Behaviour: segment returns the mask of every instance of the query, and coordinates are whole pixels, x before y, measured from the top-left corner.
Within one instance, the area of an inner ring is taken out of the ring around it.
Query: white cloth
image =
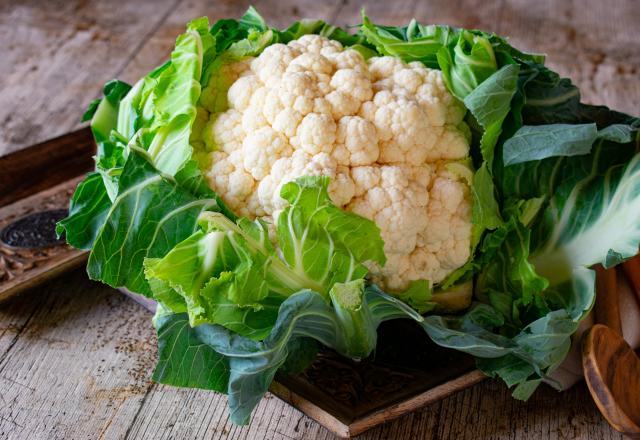
[[[581,348],[582,336],[584,332],[594,325],[593,310],[583,321],[577,331],[574,335],[571,349],[567,357],[560,367],[550,376],[550,380],[544,381],[552,386],[560,390],[566,390],[583,378]],[[640,304],[626,278],[619,270],[618,272],[617,283],[619,294],[619,304],[623,336],[629,345],[635,349],[640,348]]]

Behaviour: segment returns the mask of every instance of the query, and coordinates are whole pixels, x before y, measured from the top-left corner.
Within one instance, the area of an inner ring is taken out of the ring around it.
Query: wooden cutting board
[[[0,158],[0,302],[20,292],[81,264],[86,260],[86,253],[72,248],[56,239],[54,230],[55,222],[64,217],[73,192],[82,175],[93,167],[92,156],[95,150],[90,130],[86,128],[33,146]]]
[[[277,375],[269,391],[294,406],[339,436],[350,437],[433,402],[481,381],[484,377],[476,368],[471,356],[435,345],[416,324],[407,320],[384,322],[379,330],[379,342],[374,356],[361,362],[348,360],[329,350],[323,350],[313,364],[301,374],[293,376]],[[56,221],[64,216],[73,190],[84,174],[92,169],[95,146],[88,128],[71,133],[0,158],[0,302],[85,262],[88,253],[71,248],[56,238],[53,229]],[[152,311],[155,306],[149,299],[126,293]]]

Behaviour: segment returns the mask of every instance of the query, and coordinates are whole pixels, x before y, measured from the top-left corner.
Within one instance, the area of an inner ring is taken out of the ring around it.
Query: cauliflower
[[[471,246],[471,204],[468,182],[446,165],[466,159],[469,149],[469,131],[463,121],[465,107],[447,91],[440,71],[427,68],[416,62],[407,64],[394,57],[376,57],[365,60],[357,50],[343,48],[340,43],[317,35],[306,35],[287,44],[272,44],[259,55],[224,67],[225,80],[215,80],[203,92],[199,117],[209,117],[197,140],[209,149],[211,167],[206,174],[210,184],[230,207],[240,214],[253,218],[260,217],[270,225],[286,204],[279,196],[282,185],[302,175],[325,175],[332,178],[328,193],[336,205],[375,221],[381,230],[388,262],[383,268],[370,263],[371,276],[384,287],[393,290],[407,289],[411,281],[425,279],[436,284],[468,260]]]

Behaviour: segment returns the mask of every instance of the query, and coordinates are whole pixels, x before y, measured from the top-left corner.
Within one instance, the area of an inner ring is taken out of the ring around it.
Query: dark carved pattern
[[[23,247],[11,246],[0,239],[0,290],[2,290],[2,285],[41,266],[46,262],[59,255],[69,251],[69,247],[63,243],[42,247]],[[75,182],[62,189],[58,192],[50,195],[33,204],[24,204],[16,210],[12,210],[10,214],[0,219],[0,230],[4,230],[10,225],[30,215],[43,211],[58,211],[66,208],[75,187]]]
[[[329,351],[322,351],[312,365],[303,372],[302,376],[308,381],[323,389],[333,390],[332,394],[333,398],[348,406],[355,407],[364,403],[363,400],[379,401],[387,396],[401,392],[408,387],[417,379],[415,374],[401,371],[371,362],[358,363],[349,361]],[[327,371],[332,371],[331,375],[327,375]]]
[[[276,381],[287,389],[339,419],[344,423],[349,423],[365,415],[391,406],[404,400],[409,399],[471,371],[476,367],[473,358],[463,353],[438,346],[429,339],[420,326],[409,320],[395,320],[382,323],[378,330],[378,343],[375,351],[369,358],[359,361],[348,359],[327,348],[321,348],[315,359],[303,372],[296,374],[277,373]],[[155,302],[121,288],[122,292],[140,303],[151,312],[155,311]]]
[[[423,328],[408,320],[396,320],[383,323],[378,332],[378,344],[375,352],[368,358],[358,362],[343,357],[328,349],[322,349],[309,367],[298,375],[278,375],[277,380],[282,384],[307,400],[316,403],[328,412],[347,422],[412,397],[470,371],[474,368],[473,359],[465,354],[437,346],[424,333]]]

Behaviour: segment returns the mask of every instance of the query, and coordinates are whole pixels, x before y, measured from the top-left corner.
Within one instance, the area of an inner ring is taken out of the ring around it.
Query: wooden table
[[[294,439],[333,438],[326,430],[274,397],[267,396],[257,409],[250,427],[236,427],[227,420],[224,396],[209,392],[171,388],[151,383],[149,377],[156,356],[155,337],[147,311],[111,289],[89,281],[81,269],[0,306],[0,438],[58,439],[135,438],[219,438],[246,439],[263,438]],[[51,0],[46,2],[2,0],[0,8],[0,156],[76,128],[87,104],[99,94],[102,84],[115,76],[131,82],[165,59],[188,19],[207,14],[212,20],[241,14],[248,3],[206,0],[106,1],[102,2]],[[521,48],[548,52],[548,64],[579,84],[587,101],[605,104],[627,112],[640,114],[640,48],[637,44],[640,9],[633,0],[519,1],[484,2],[479,0],[368,1],[367,12],[377,21],[400,25],[413,16],[424,21],[487,29],[512,37],[512,42]],[[583,383],[562,394],[542,386],[526,404],[512,399],[502,383],[491,380],[362,435],[367,439],[589,438],[594,439],[620,438],[600,417]],[[318,16],[341,25],[358,22],[360,5],[347,0],[274,0],[254,3],[272,24],[285,25],[303,16]]]

